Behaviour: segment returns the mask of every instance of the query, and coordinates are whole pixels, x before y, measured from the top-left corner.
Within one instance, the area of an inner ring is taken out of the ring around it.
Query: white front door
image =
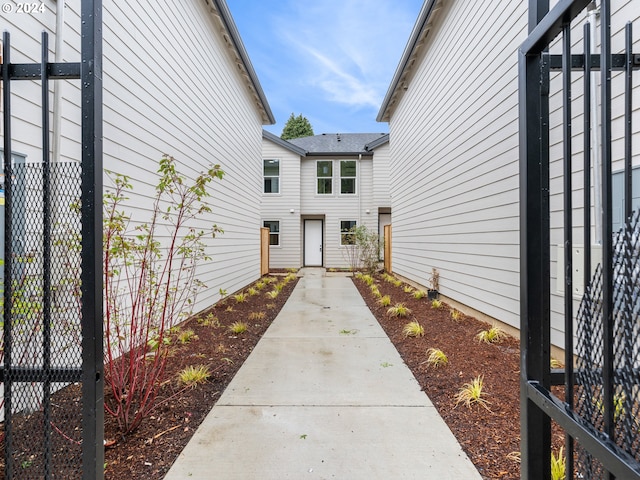
[[[304,266],[322,266],[323,264],[322,244],[323,234],[323,220],[304,220]]]

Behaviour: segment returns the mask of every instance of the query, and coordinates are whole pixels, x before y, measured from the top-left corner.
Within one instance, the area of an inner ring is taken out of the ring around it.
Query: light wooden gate
[[[392,246],[392,225],[384,225],[384,268],[387,273],[392,273],[392,260],[391,256]]]
[[[261,231],[261,269],[260,267],[261,276],[269,273],[269,257],[270,235],[270,229],[262,226]]]

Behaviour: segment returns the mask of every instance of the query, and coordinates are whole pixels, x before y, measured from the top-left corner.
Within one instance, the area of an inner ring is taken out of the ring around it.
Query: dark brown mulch
[[[375,282],[381,294],[390,296],[393,304],[402,303],[413,312],[406,318],[394,318],[387,314],[388,307],[380,306],[370,287],[360,280],[353,280],[369,307],[432,402],[484,479],[516,480],[520,478],[519,452],[520,448],[519,341],[509,336],[499,343],[481,343],[475,338],[478,333],[492,326],[459,312],[459,318],[455,321],[450,313],[454,310],[445,303],[438,309],[432,308],[431,301],[426,298],[416,299],[411,294],[404,291],[406,284],[396,287],[379,275],[375,275]],[[462,404],[456,405],[455,397],[461,387],[482,375],[489,410],[478,405],[468,408]],[[449,362],[447,366],[435,368],[426,362],[427,352],[430,347],[440,349],[447,355]],[[424,336],[416,338],[404,336],[402,329],[410,321],[415,321],[424,327]],[[553,442],[557,449],[562,444],[563,438],[558,428],[553,429]]]
[[[112,444],[105,449],[105,479],[162,479],[193,434],[283,306],[297,282],[296,279],[286,284],[274,300],[264,294],[273,289],[272,285],[267,286],[257,295],[248,297],[247,302],[239,303],[232,296],[180,325],[180,331],[193,330],[195,336],[187,343],[181,344],[174,333],[166,368],[165,381],[157,394],[157,407],[138,429],[126,436],[119,433],[115,419],[105,414],[105,439]],[[54,447],[54,478],[79,478],[79,461],[68,462],[71,449],[79,458],[79,418],[81,393],[79,385],[71,385],[53,395],[54,414],[53,423],[57,431],[52,435]],[[21,431],[12,447],[17,478],[43,478],[43,456],[40,450],[42,435],[42,413],[37,411],[31,414],[17,415],[12,424],[15,431]],[[213,375],[206,383],[193,388],[183,388],[176,379],[179,372],[188,365],[203,365],[208,365]],[[229,326],[238,320],[249,324],[246,333],[235,335],[229,331]],[[4,465],[0,464],[0,479],[5,477]],[[272,277],[282,282],[284,275]],[[105,399],[110,394],[105,387]]]

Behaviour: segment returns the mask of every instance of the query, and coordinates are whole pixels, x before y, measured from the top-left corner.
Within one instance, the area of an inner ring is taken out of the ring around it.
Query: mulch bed
[[[520,478],[519,452],[520,448],[519,341],[509,336],[498,343],[481,343],[476,338],[476,334],[493,326],[458,312],[459,318],[455,321],[450,313],[454,310],[445,303],[438,309],[432,308],[429,298],[416,299],[404,290],[407,285],[395,286],[379,275],[375,275],[375,284],[382,295],[390,295],[393,304],[402,303],[412,311],[406,318],[391,317],[387,312],[389,307],[382,307],[370,288],[362,280],[354,279],[355,284],[369,307],[432,402],[484,479],[516,480]],[[470,408],[461,403],[457,407],[455,397],[461,387],[479,376],[483,377],[488,409],[476,404]],[[427,351],[430,347],[440,349],[447,355],[449,363],[445,366],[433,367],[426,362]],[[424,329],[424,337],[406,337],[402,331],[404,326],[411,321],[417,321]],[[560,445],[563,439],[556,430],[554,434],[554,444]]]
[[[376,274],[375,282],[382,295],[390,295],[393,304],[401,302],[413,312],[407,318],[393,318],[387,314],[388,307],[380,306],[370,288],[360,280],[354,279],[355,285],[414,375],[483,477],[487,479],[519,480],[519,341],[511,336],[496,344],[479,343],[474,336],[490,326],[464,314],[454,321],[448,304],[434,310],[427,298],[417,299],[403,290],[407,285],[395,286]],[[136,431],[126,436],[121,435],[113,418],[105,416],[105,437],[112,445],[105,450],[105,479],[127,478],[161,480],[282,307],[296,284],[296,280],[288,283],[274,300],[264,295],[270,286],[241,304],[230,297],[181,325],[181,330],[192,329],[195,335],[188,343],[173,342],[166,370],[166,380],[158,394],[158,406]],[[26,474],[28,478],[42,478],[41,455],[34,455],[33,436],[42,430],[42,415],[36,412],[14,422],[14,430],[25,428],[27,444],[15,443],[17,475]],[[52,400],[61,415],[53,419],[62,432],[73,431],[77,416],[68,412],[77,412],[80,399],[79,386],[73,385],[56,393]],[[479,376],[483,377],[488,407],[456,405],[455,395],[462,386]],[[213,373],[209,381],[194,388],[182,388],[175,378],[185,366],[207,364]],[[69,459],[69,451],[79,451],[75,433],[67,438],[54,433],[54,459]],[[448,355],[449,365],[436,368],[426,362],[428,348],[439,348]],[[418,321],[424,328],[424,337],[406,337],[401,330],[408,321]],[[77,464],[57,467],[56,478],[78,478]],[[240,335],[233,335],[227,327],[236,320],[249,323],[248,331]],[[562,437],[554,430],[554,444],[561,445]],[[0,478],[4,478],[4,465],[0,465]]]

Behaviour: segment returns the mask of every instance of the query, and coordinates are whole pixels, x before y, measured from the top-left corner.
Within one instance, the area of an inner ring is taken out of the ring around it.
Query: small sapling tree
[[[192,220],[210,211],[206,198],[210,196],[208,184],[224,175],[219,165],[213,166],[189,183],[184,175],[177,172],[175,158],[165,155],[159,163],[159,178],[148,222],[131,227],[134,222],[125,212],[123,207],[129,193],[133,188],[128,177],[113,173],[114,188],[105,192],[104,199],[103,258],[105,353],[105,380],[108,390],[105,400],[105,411],[116,418],[122,433],[132,432],[153,409],[157,391],[162,381],[170,342],[166,342],[171,327],[190,314],[198,291],[204,286],[195,276],[195,266],[200,261],[207,260],[204,241],[205,236],[214,236],[222,231],[215,225],[199,231],[192,227]]]

